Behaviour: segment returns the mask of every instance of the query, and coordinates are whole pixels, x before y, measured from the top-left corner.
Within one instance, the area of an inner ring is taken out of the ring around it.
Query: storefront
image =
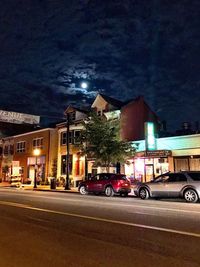
[[[158,151],[154,151],[142,152],[136,153],[136,155],[133,160],[129,160],[125,165],[125,173],[128,177],[133,178],[137,180],[142,182],[146,182],[151,180],[155,178],[157,176],[161,174],[169,171],[169,164],[171,155],[171,151],[167,150],[156,150]]]
[[[136,154],[134,159],[128,161],[125,165],[125,174],[128,176],[133,177],[143,182],[148,181],[159,175],[168,171],[183,171],[187,170],[194,171],[200,171],[200,134],[195,134],[193,135],[177,136],[161,138],[157,138],[156,142],[157,146],[157,150],[146,151],[146,147],[145,140],[136,141],[132,143],[136,148]]]
[[[37,181],[40,182],[44,182],[45,178],[45,156],[39,156],[37,157],[28,157],[27,161],[28,173],[28,178],[32,185],[33,183],[34,185],[34,178],[36,174]]]

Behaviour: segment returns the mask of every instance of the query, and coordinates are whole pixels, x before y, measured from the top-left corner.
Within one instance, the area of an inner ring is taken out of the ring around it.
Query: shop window
[[[189,169],[189,162],[188,158],[175,158],[175,171],[188,171]]]
[[[190,158],[189,163],[190,161],[190,170],[192,171],[196,171],[200,170],[200,158]]]
[[[25,152],[26,144],[26,142],[24,141],[20,141],[22,142],[17,142],[16,147],[16,152],[19,153]]]
[[[62,155],[61,158],[61,173],[62,175],[66,174],[66,155]],[[69,155],[69,174],[72,174],[72,162],[73,164],[72,159],[72,155]]]

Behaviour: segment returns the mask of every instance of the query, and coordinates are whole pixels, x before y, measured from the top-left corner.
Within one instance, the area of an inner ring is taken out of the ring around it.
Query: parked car
[[[147,199],[151,197],[158,198],[184,198],[188,202],[197,202],[200,198],[200,171],[183,171],[174,173],[169,172],[158,176],[154,181],[139,184],[134,190],[135,195],[138,196],[142,199]]]
[[[105,193],[105,195],[109,197],[114,195],[115,194],[123,195],[126,196],[131,192],[130,183],[126,177],[126,176],[121,174],[105,173],[99,173],[89,179],[84,181],[80,183],[78,188],[80,193],[80,194],[85,195],[89,193],[93,193],[97,194],[101,193]]]

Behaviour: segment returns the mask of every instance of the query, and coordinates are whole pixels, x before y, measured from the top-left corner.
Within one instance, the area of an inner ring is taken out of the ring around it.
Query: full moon
[[[82,88],[85,89],[89,86],[88,85],[86,82],[82,82],[81,85]]]

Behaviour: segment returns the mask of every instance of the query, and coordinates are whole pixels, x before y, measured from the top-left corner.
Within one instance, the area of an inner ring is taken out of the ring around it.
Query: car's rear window
[[[127,180],[126,175],[112,175],[112,177],[110,178],[117,180]]]
[[[190,172],[188,173],[191,178],[195,181],[200,181],[200,172]]]

